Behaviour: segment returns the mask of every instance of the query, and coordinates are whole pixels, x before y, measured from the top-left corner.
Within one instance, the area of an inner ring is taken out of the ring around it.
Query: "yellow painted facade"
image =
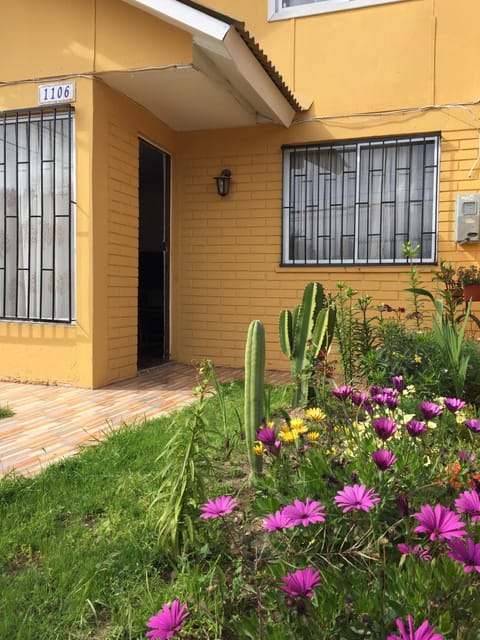
[[[192,61],[192,35],[118,0],[43,0],[19,0],[4,7],[0,35],[3,60],[8,52],[8,63],[0,74],[0,111],[36,107],[38,78],[80,74],[76,79],[75,125],[76,145],[76,323],[71,326],[0,321],[0,377],[96,387],[137,374],[138,198],[138,137],[144,138],[170,154],[172,163],[171,208],[170,358],[189,363],[207,356],[218,365],[242,366],[246,332],[251,319],[263,320],[267,332],[267,368],[287,368],[278,346],[277,325],[279,311],[298,302],[306,282],[316,280],[332,291],[339,279],[391,306],[404,305],[409,270],[404,266],[281,267],[282,145],[440,132],[441,141],[438,224],[438,258],[457,264],[480,263],[480,244],[461,245],[454,243],[455,197],[458,193],[480,193],[479,128],[480,69],[475,55],[476,27],[480,20],[480,5],[477,0],[412,0],[268,23],[266,1],[204,0],[207,7],[241,19],[292,90],[303,101],[313,103],[309,111],[298,113],[291,127],[267,124],[252,127],[190,132],[175,131],[139,105],[92,77],[93,72],[187,63]],[[218,198],[212,177],[227,166],[232,172],[231,194],[226,198]],[[426,283],[430,280],[432,264],[419,269]],[[9,24],[22,23],[22,33],[14,33]]]

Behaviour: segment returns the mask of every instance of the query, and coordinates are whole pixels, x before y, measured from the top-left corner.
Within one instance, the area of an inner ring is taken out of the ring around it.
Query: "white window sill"
[[[348,10],[377,5],[409,1],[407,0],[325,0],[325,2],[313,2],[308,4],[285,8],[278,8],[282,0],[269,0],[269,7],[268,21],[275,21],[314,15]]]

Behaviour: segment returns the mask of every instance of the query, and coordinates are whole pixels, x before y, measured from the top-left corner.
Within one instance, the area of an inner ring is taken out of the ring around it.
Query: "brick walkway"
[[[37,472],[52,462],[77,452],[80,447],[94,443],[122,424],[141,423],[144,419],[166,414],[192,402],[196,376],[195,367],[172,362],[140,373],[137,377],[94,390],[62,386],[35,385],[0,381],[0,406],[7,407],[14,411],[14,416],[0,420],[0,477],[11,472],[27,475]],[[243,377],[243,369],[215,368],[218,379],[223,382]],[[269,383],[277,384],[290,380],[286,372],[267,372],[266,378]]]

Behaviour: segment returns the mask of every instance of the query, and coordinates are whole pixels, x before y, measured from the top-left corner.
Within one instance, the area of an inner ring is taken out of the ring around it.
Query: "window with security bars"
[[[407,241],[420,248],[414,260],[421,263],[433,263],[436,258],[437,232],[437,202],[439,155],[439,135],[427,135],[394,139],[359,141],[321,145],[288,146],[283,148],[283,184],[282,265],[389,264],[406,262],[402,247]]]
[[[73,109],[63,106],[58,108],[0,113],[0,319],[68,323],[74,321],[74,209],[73,186]]]

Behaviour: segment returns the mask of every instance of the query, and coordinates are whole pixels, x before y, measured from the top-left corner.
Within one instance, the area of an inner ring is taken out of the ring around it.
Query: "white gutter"
[[[193,34],[200,32],[222,42],[231,27],[231,25],[200,11],[175,0],[122,0],[125,2],[157,17]]]

